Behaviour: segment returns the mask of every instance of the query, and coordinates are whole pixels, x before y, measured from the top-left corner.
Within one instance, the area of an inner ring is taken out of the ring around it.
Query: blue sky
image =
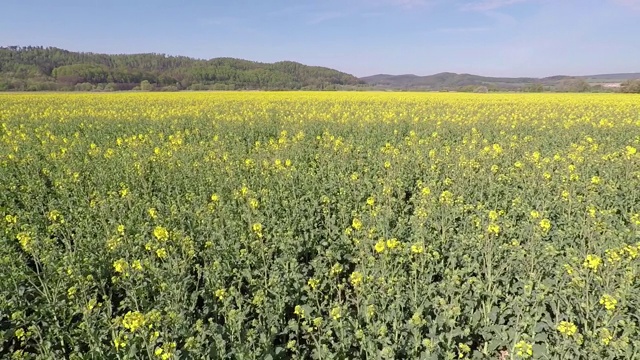
[[[268,0],[184,0],[180,1],[150,0],[0,0],[0,45],[32,45],[55,46],[71,50],[111,53],[129,53],[152,52],[201,58],[235,57],[264,62],[287,60],[335,68],[359,76],[381,73],[426,75],[446,71],[494,76],[547,76],[560,74],[579,75],[620,72],[640,72],[640,0]]]

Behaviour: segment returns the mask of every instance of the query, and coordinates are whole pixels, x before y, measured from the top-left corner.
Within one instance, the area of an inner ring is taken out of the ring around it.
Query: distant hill
[[[560,87],[570,81],[583,80],[588,83],[621,83],[627,80],[640,79],[640,73],[606,74],[583,76],[570,76],[560,75],[542,78],[521,77],[517,78],[503,77],[488,77],[469,74],[461,74],[446,72],[425,76],[419,76],[411,74],[395,75],[381,74],[359,78],[366,83],[374,88],[405,90],[453,90],[470,89],[481,86],[486,86],[493,89],[510,90],[520,90],[536,86],[545,88],[552,87]]]
[[[206,60],[152,53],[124,55],[112,55],[69,51],[52,47],[13,47],[0,47],[0,90],[128,90],[141,85],[144,80],[146,88],[167,90],[198,89],[295,90],[299,89],[322,90],[359,86],[364,83],[355,76],[324,67],[308,66],[296,62],[286,61],[269,64],[231,58],[219,58]]]

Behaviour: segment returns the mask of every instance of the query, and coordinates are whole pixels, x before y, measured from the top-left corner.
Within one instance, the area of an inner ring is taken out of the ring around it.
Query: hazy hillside
[[[380,74],[361,78],[364,82],[373,87],[384,89],[413,90],[472,90],[483,85],[494,90],[538,90],[551,88],[561,90],[568,87],[577,87],[584,86],[584,84],[619,83],[634,79],[640,79],[640,73],[607,74],[584,76],[572,76],[560,75],[541,78],[531,78],[487,77],[469,74],[459,74],[447,72],[426,76],[419,76],[411,74],[397,75]]]
[[[200,60],[187,57],[158,54],[111,55],[68,51],[56,48],[30,47],[0,47],[0,90],[126,90],[139,86],[143,81],[150,82],[142,86],[167,90],[186,89],[255,89],[274,90],[297,89],[335,89],[363,84],[357,77],[328,68],[311,66],[287,61],[270,64],[230,58],[219,58],[208,60]]]

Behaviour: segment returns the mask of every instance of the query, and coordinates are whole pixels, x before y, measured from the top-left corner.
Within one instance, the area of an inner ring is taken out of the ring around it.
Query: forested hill
[[[138,88],[145,90],[204,90],[208,89],[221,90],[241,89],[248,90],[295,90],[299,89],[318,90],[342,89],[360,85],[364,82],[351,75],[327,68],[310,66],[288,61],[270,64],[230,58],[219,58],[208,60],[200,60],[187,57],[156,54],[111,55],[81,52],[73,52],[51,47],[0,47],[0,90],[127,90]]]

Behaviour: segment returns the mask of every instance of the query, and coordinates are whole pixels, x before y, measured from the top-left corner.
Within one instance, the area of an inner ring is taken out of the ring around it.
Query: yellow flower
[[[20,244],[21,248],[26,252],[30,252],[32,249],[31,245],[32,239],[29,233],[27,232],[21,232],[16,235],[16,238]]]
[[[498,219],[499,215],[497,211],[493,210],[491,210],[488,216],[491,221],[496,221]]]
[[[258,238],[262,238],[263,236],[262,230],[263,228],[261,223],[254,223],[252,226],[252,230],[254,233]]]
[[[400,245],[400,242],[395,238],[393,238],[386,241],[386,246],[390,249],[388,250],[392,250],[396,248]]]
[[[15,215],[6,215],[5,218],[6,223],[9,224],[15,224],[17,221],[17,216]]]
[[[210,196],[210,200],[215,203],[215,202],[219,202],[219,195],[215,193],[214,193]]]
[[[156,250],[156,254],[158,258],[163,259],[165,259],[168,255],[167,250],[164,248],[160,248]]]
[[[442,204],[446,205],[450,205],[453,204],[453,194],[449,191],[447,190],[442,192],[439,198],[439,202]]]
[[[134,261],[131,266],[132,268],[136,270],[141,271],[143,270],[142,264],[140,260],[134,260]]]
[[[414,244],[412,245],[411,246],[411,252],[414,254],[419,254],[423,253],[424,249],[423,245],[421,244]]]
[[[624,252],[625,250],[627,254],[630,259],[635,259],[638,257],[640,250],[640,246],[630,246],[628,245],[624,247]]]
[[[596,176],[593,176],[591,180],[591,183],[595,185],[596,185],[600,184],[601,180],[600,177]]]
[[[490,234],[498,235],[500,232],[500,226],[494,223],[490,223],[487,228],[487,232]]]
[[[598,268],[602,263],[602,259],[599,256],[590,254],[588,255],[587,255],[583,263],[583,266],[588,269],[590,269],[594,272],[597,272]]]
[[[471,349],[468,345],[463,343],[459,343],[458,346],[459,351],[458,358],[462,359],[463,358],[467,355],[466,354],[470,353]]]
[[[117,226],[117,232],[121,235],[123,235],[125,231],[125,226],[121,224]]]
[[[124,317],[122,324],[124,327],[134,333],[138,328],[144,327],[146,320],[143,314],[137,311],[129,311]]]
[[[164,241],[168,240],[169,234],[166,228],[165,228],[161,226],[156,226],[153,232],[153,234],[159,242],[160,241]]]
[[[337,263],[335,264],[334,264],[330,270],[330,275],[332,276],[336,276],[343,272],[343,267],[341,264]]]
[[[222,288],[215,291],[215,296],[221,301],[223,300],[227,293],[228,292],[224,289]]]
[[[566,271],[568,275],[573,275],[574,271],[573,267],[568,264],[564,264],[563,267]]]
[[[77,288],[75,287],[70,287],[67,292],[69,299],[73,299],[74,298],[76,293],[77,293]]]
[[[604,306],[607,311],[614,311],[618,302],[614,297],[608,294],[605,294],[600,298],[599,303]]]
[[[540,227],[545,233],[549,231],[551,227],[551,223],[550,220],[546,219],[542,219],[539,224]]]
[[[125,272],[128,267],[128,265],[127,261],[121,258],[113,263],[113,265],[115,272],[120,273],[121,273]]]
[[[154,352],[154,354],[158,357],[162,356],[163,350],[161,347],[157,347]]]
[[[517,357],[523,358],[527,358],[532,357],[533,353],[533,350],[532,345],[523,340],[522,340],[515,345],[515,353]]]
[[[259,203],[257,199],[253,198],[252,197],[249,201],[249,204],[251,208],[255,210],[256,209],[259,207]]]
[[[613,335],[612,335],[611,331],[606,328],[601,328],[599,334],[600,332],[600,335],[601,341],[603,345],[608,346],[613,339]]]
[[[385,248],[385,241],[382,239],[378,241],[374,247],[374,249],[377,253],[381,253],[384,252]]]
[[[358,272],[359,271],[354,271],[350,276],[350,280],[351,284],[355,287],[359,286],[362,282],[363,281],[363,277],[362,273]]]
[[[368,197],[366,201],[367,205],[372,206],[374,206],[375,202],[375,201],[374,197]]]
[[[540,213],[538,211],[534,210],[533,209],[530,213],[531,218],[536,219],[538,219],[540,217]]]
[[[310,278],[307,283],[311,288],[313,291],[318,286],[319,282],[319,280],[314,278]]]
[[[332,308],[330,312],[330,317],[331,315],[332,319],[337,321],[337,320],[341,318],[341,308],[337,306],[333,308]]]
[[[305,312],[303,308],[299,305],[296,305],[294,309],[294,314],[299,316],[300,318],[304,318],[305,316]]]
[[[157,210],[154,208],[149,208],[148,211],[149,216],[153,219],[156,219],[157,217]]]
[[[118,350],[122,348],[125,348],[127,344],[125,340],[119,337],[118,337],[112,341],[116,350]]]
[[[562,335],[570,337],[574,335],[577,331],[577,326],[571,322],[563,321],[562,320],[558,326],[557,325],[557,329]]]
[[[374,316],[375,314],[375,306],[373,305],[368,305],[367,308],[367,316],[370,318]]]
[[[321,317],[317,317],[313,319],[313,323],[316,328],[320,327],[322,325],[323,319]]]
[[[361,230],[363,225],[361,221],[357,218],[354,218],[352,221],[352,225],[351,225],[353,229],[357,230]]]
[[[53,210],[49,212],[47,218],[53,223],[57,222],[62,223],[64,223],[64,219],[62,215],[59,211],[55,210]]]

